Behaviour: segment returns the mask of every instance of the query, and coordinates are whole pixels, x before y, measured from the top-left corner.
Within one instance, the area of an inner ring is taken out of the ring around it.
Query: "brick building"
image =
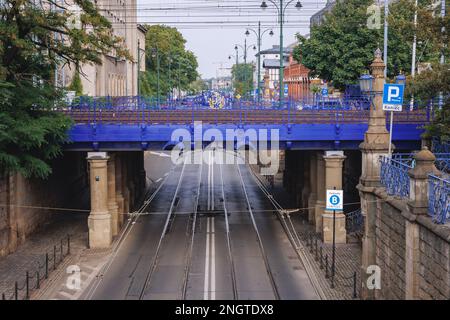
[[[284,83],[288,85],[288,98],[296,100],[301,99],[309,94],[309,87],[310,83],[309,74],[310,70],[300,63],[296,61],[291,53],[289,57],[289,65],[285,68],[284,73]]]

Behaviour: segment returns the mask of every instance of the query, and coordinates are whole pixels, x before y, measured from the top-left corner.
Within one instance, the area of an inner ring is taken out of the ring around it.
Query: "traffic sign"
[[[322,96],[327,97],[328,95],[328,88],[323,88],[322,91]]]
[[[343,210],[343,190],[327,190],[326,193],[326,210]]]
[[[284,87],[284,93],[287,94],[288,94],[288,88],[289,90],[288,85],[289,84],[285,84]]]
[[[402,84],[385,84],[384,86],[383,97],[383,110],[386,111],[402,111],[403,98],[404,92],[404,85]]]

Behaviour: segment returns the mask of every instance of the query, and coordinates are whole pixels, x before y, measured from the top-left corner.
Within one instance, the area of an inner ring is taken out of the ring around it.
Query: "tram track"
[[[158,263],[159,254],[164,240],[167,234],[168,229],[173,218],[174,211],[179,200],[177,200],[178,195],[182,180],[183,180],[186,164],[186,158],[183,158],[183,164],[174,195],[172,199],[165,223],[154,254],[152,263],[150,267],[146,273],[144,282],[141,290],[139,296],[139,300],[143,300],[145,296],[148,287],[151,281],[156,268]]]
[[[240,169],[240,165],[237,163],[235,163],[239,177],[244,195],[246,203],[249,216],[252,223],[253,229],[255,232],[257,237],[257,241],[261,252],[262,258],[264,262],[265,267],[275,299],[280,301],[280,295],[279,290],[277,285],[270,265],[269,260],[263,245],[259,230],[254,217],[253,211],[248,195],[244,180]]]
[[[114,245],[110,256],[107,261],[100,270],[97,276],[97,280],[90,286],[86,294],[86,299],[91,300],[103,280],[103,276],[108,272],[117,256],[124,243],[132,231],[133,228],[141,215],[145,214],[145,212],[156,197],[160,191],[166,183],[169,177],[175,170],[177,166],[173,166],[170,171],[165,174],[163,179],[159,180],[159,184],[153,192],[150,188],[146,191],[146,195],[144,197],[145,200],[139,208],[133,212],[129,214],[130,216],[127,221]]]

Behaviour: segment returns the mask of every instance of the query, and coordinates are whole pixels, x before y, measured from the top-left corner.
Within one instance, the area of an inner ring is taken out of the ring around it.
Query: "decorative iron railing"
[[[364,226],[364,217],[362,214],[361,209],[357,209],[357,210],[344,214],[346,215],[346,221],[345,219],[346,225],[346,230],[348,234],[353,233],[359,233],[363,230]]]
[[[394,196],[398,196],[404,198],[409,197],[410,193],[410,178],[407,172],[414,167],[402,161],[401,161],[388,157],[384,156],[380,158],[381,164],[380,172],[381,180],[381,184],[385,187],[388,194]]]
[[[435,157],[436,157],[435,164],[436,168],[442,172],[444,174],[450,174],[450,152],[448,153],[434,153]],[[391,157],[395,160],[403,163],[414,168],[415,166],[415,161],[414,157],[415,153],[394,153]]]
[[[449,153],[450,155],[450,143],[448,142],[443,141],[439,138],[435,137],[432,141],[432,152],[435,153]]]
[[[434,176],[435,175],[429,175],[429,205],[428,212],[431,217],[435,223],[442,224],[450,222],[450,180],[448,180]]]

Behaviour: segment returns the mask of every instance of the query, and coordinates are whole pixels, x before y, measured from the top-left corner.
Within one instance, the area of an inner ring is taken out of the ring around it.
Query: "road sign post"
[[[383,92],[383,111],[390,111],[390,121],[389,144],[389,152],[388,150],[389,155],[392,155],[392,146],[393,124],[393,112],[401,112],[402,108],[404,92],[404,84],[385,84]]]
[[[335,266],[336,237],[335,235],[336,229],[336,211],[338,210],[343,211],[343,190],[338,190],[337,191],[335,187],[333,190],[326,190],[326,210],[333,211],[333,223],[332,246],[332,252],[331,275],[331,288],[334,288]]]

